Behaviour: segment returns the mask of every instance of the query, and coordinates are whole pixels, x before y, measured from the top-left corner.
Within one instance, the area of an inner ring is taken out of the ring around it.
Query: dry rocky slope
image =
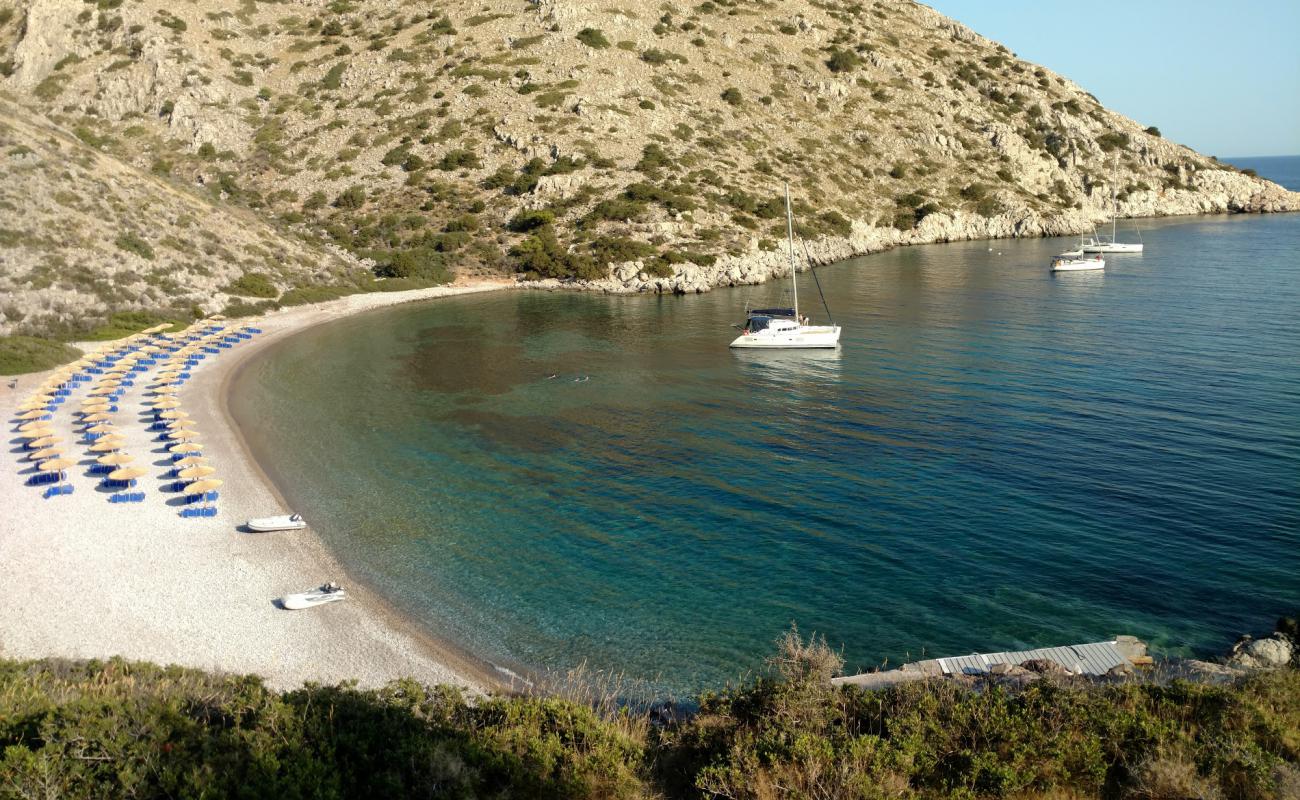
[[[445,280],[449,274],[522,274],[611,291],[692,291],[769,279],[785,270],[780,187],[788,179],[811,261],[822,263],[905,243],[1082,232],[1107,216],[1115,195],[1122,216],[1300,210],[1300,195],[1221,164],[1103,107],[1083,89],[928,8],[906,0],[719,0],[659,4],[579,0],[451,0],[437,4],[366,0],[168,3],[151,0],[0,0],[0,106],[4,172],[0,200],[0,332],[49,331],[71,318],[122,309],[255,308],[286,292],[299,301],[334,291]]]

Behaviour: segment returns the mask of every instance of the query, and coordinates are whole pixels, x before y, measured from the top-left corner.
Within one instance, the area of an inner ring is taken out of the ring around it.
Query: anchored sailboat
[[[833,324],[822,326],[811,325],[808,318],[799,313],[797,283],[795,265],[792,214],[788,182],[785,187],[789,260],[792,282],[793,308],[770,308],[749,310],[742,334],[729,344],[731,348],[803,349],[823,348],[834,348],[838,346],[841,328]],[[825,298],[822,294],[822,300],[825,307]],[[817,282],[819,294],[822,290]]]
[[[1112,185],[1112,231],[1109,237],[1094,232],[1093,236],[1083,242],[1081,249],[1084,254],[1113,253],[1142,253],[1144,248],[1143,243],[1122,243],[1117,241],[1117,230],[1118,202]]]

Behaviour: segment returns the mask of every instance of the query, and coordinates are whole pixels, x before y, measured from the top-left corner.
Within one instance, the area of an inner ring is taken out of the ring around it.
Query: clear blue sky
[[[936,10],[1001,43],[1021,57],[1044,66],[1077,82],[1108,107],[1147,125],[1157,125],[1165,137],[1216,157],[1300,154],[1300,0],[1234,0],[1226,3],[1203,0],[1095,0],[1087,3],[1037,0],[926,0]]]

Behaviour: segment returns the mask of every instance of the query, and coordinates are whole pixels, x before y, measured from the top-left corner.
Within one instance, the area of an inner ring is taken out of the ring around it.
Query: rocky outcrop
[[[1267,638],[1257,639],[1246,639],[1235,646],[1228,660],[1230,666],[1252,669],[1270,669],[1288,666],[1295,656],[1295,647],[1291,640],[1283,635],[1278,634]]]

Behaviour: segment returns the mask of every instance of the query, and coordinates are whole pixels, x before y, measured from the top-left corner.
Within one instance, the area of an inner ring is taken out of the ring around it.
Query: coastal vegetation
[[[0,797],[349,797],[366,793],[387,797],[690,798],[1062,798],[1280,800],[1300,791],[1300,670],[1284,668],[1223,685],[1136,680],[1104,685],[1047,677],[1017,691],[990,684],[973,688],[943,680],[904,684],[880,691],[832,687],[827,679],[841,666],[838,656],[819,639],[803,640],[793,631],[783,638],[765,673],[755,680],[697,698],[690,713],[670,713],[583,695],[470,697],[454,689],[398,680],[380,689],[311,685],[283,693],[270,690],[257,678],[121,661],[0,661]]]
[[[14,375],[45,370],[75,360],[81,356],[81,351],[67,344],[40,338],[14,335],[16,336],[0,336],[0,375]]]

